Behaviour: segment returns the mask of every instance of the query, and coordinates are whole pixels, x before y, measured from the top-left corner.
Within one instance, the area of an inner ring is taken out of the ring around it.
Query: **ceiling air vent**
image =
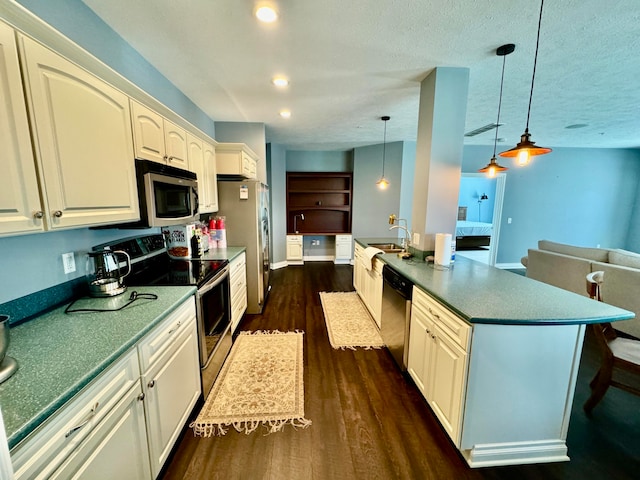
[[[498,126],[502,126],[505,124],[501,124],[491,123],[484,126],[478,128],[469,132],[465,133],[464,137],[472,137],[486,132],[494,129]]]

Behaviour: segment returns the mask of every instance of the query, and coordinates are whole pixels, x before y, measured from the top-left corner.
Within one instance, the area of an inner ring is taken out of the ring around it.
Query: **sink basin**
[[[394,243],[385,243],[381,244],[368,244],[368,246],[377,248],[384,251],[386,253],[395,253],[402,252],[403,250],[402,246],[398,245]]]

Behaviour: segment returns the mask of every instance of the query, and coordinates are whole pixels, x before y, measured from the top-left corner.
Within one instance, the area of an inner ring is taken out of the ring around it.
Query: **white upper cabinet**
[[[187,139],[186,131],[145,106],[131,99],[131,106],[135,145],[135,157],[173,166],[182,169],[189,170]]]
[[[3,100],[0,104],[0,155],[2,159],[2,175],[0,175],[0,234],[39,232],[44,230],[43,209],[39,193],[35,165],[32,153],[31,142],[24,98],[14,33],[13,29],[0,22],[0,96]]]
[[[214,147],[210,144],[206,142],[203,142],[204,158],[204,175],[208,182],[208,197],[206,206],[204,210],[201,210],[201,213],[208,213],[217,212],[219,208],[218,205],[217,174],[216,153]]]
[[[129,100],[127,96],[59,55],[30,39],[20,35],[19,42],[23,59],[23,71],[41,189],[45,203],[44,214],[45,226],[50,229],[77,227],[137,220],[139,216]]]
[[[200,213],[210,213],[218,210],[217,205],[217,191],[215,161],[215,152],[210,144],[204,142],[194,135],[187,132],[188,158],[191,169],[197,175],[198,187],[198,204]]]
[[[217,174],[253,179],[257,178],[257,156],[246,144],[240,143],[220,143],[216,146],[217,168]]]

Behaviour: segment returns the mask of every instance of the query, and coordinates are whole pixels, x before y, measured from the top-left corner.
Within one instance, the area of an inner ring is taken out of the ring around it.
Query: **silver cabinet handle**
[[[180,326],[181,325],[181,321],[178,321],[178,322],[175,327],[176,328],[171,329],[168,333],[170,335],[176,331]]]
[[[140,393],[138,397],[137,398],[138,401],[143,401],[145,397],[145,394],[144,393]]]
[[[148,385],[149,388],[153,388],[155,385],[155,380],[153,380],[149,382]]]
[[[44,215],[43,211],[36,211],[35,213],[34,211],[33,217],[36,219],[41,219],[45,216]]]
[[[59,218],[63,216],[63,212],[61,210],[57,210],[53,212],[53,215],[58,218]]]
[[[72,428],[65,434],[65,438],[67,438],[72,435],[76,432],[81,429],[89,423],[94,416],[99,406],[99,402],[96,402],[86,419],[78,425]]]
[[[163,158],[164,161],[168,161],[168,156],[166,155],[164,155]]]
[[[168,159],[169,162],[172,162],[173,161],[175,157],[171,156],[169,156]]]

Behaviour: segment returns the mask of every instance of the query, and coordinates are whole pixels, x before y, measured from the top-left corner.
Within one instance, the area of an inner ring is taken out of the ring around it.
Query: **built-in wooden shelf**
[[[351,233],[353,181],[351,172],[287,172],[287,234],[334,234]]]

